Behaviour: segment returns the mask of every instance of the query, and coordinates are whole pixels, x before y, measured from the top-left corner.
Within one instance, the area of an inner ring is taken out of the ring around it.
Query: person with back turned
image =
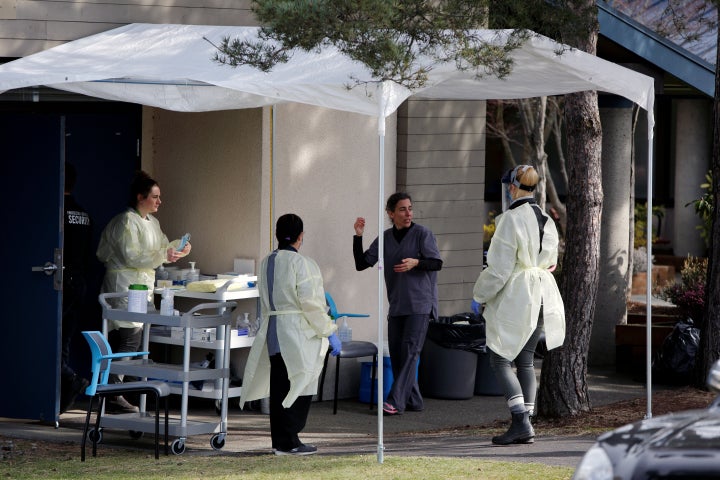
[[[249,353],[243,378],[240,407],[246,402],[270,397],[270,424],[272,448],[275,455],[311,455],[317,452],[317,447],[302,442],[298,436],[306,424],[313,396],[318,391],[318,381],[329,344],[332,355],[338,356],[342,347],[335,326],[328,314],[321,272],[315,261],[299,253],[305,232],[301,218],[294,214],[285,214],[278,218],[276,225],[277,249],[263,259],[257,276],[261,307],[262,322]]]
[[[540,337],[544,331],[547,349],[552,349],[562,345],[565,333],[565,318],[563,302],[552,272],[557,265],[559,238],[554,222],[535,202],[533,192],[539,180],[536,170],[530,165],[519,165],[503,175],[503,213],[496,218],[496,228],[487,255],[487,268],[481,272],[474,286],[471,308],[476,314],[483,313],[486,323],[486,341],[490,364],[503,391],[512,419],[511,427],[503,434],[492,438],[492,444],[499,445],[533,443],[535,434],[530,419],[534,413],[537,384],[534,366],[534,353]],[[517,371],[513,372],[513,362]]]

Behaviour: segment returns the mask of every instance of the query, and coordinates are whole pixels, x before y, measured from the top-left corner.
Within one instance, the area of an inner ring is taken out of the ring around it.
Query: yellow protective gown
[[[474,286],[473,295],[475,301],[486,305],[483,314],[486,321],[486,345],[494,352],[511,361],[515,359],[536,328],[541,305],[543,309],[545,340],[549,350],[563,345],[565,333],[565,318],[564,305],[554,278],[548,269],[557,263],[559,236],[551,218],[545,223],[541,251],[538,222],[532,207],[528,202],[516,208],[511,209],[496,218],[496,228],[487,255],[488,266],[479,276]]]
[[[286,408],[290,407],[299,396],[317,394],[318,380],[329,343],[327,337],[335,331],[336,327],[328,315],[322,278],[318,265],[311,259],[289,250],[278,250],[275,262],[273,293],[272,299],[276,310],[271,310],[266,276],[268,256],[262,261],[258,276],[258,283],[262,313],[262,323],[249,353],[243,378],[243,385],[240,403],[241,409],[245,402],[270,397],[270,363],[266,339],[270,315],[277,315],[277,335],[281,353],[287,369],[290,382],[290,391],[281,404]]]
[[[145,284],[148,288],[148,302],[152,301],[155,278],[155,269],[167,260],[167,249],[171,246],[179,246],[179,240],[170,243],[160,227],[158,220],[149,213],[144,220],[135,209],[129,209],[114,217],[103,230],[97,251],[97,258],[105,264],[106,271],[102,287],[102,293],[127,291],[130,284]],[[122,328],[141,327],[143,323],[109,320],[109,329]],[[114,308],[127,308],[127,298],[112,302]]]

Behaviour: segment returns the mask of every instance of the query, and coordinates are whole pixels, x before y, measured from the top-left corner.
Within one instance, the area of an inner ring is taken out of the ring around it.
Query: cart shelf
[[[117,320],[139,322],[143,324],[143,350],[148,351],[151,327],[167,329],[179,329],[181,337],[154,335],[159,341],[183,346],[183,364],[158,363],[146,357],[136,360],[112,362],[111,373],[168,381],[172,393],[181,396],[180,419],[171,419],[168,434],[179,437],[172,444],[173,453],[180,454],[185,451],[186,436],[207,433],[213,433],[210,443],[215,450],[224,447],[227,430],[227,405],[229,392],[237,389],[229,389],[229,354],[230,342],[224,340],[230,337],[231,314],[237,306],[235,302],[224,301],[198,304],[181,316],[164,316],[154,312],[143,314],[113,308],[107,300],[127,296],[127,292],[100,294],[99,299],[103,309],[103,331],[107,336],[108,320]],[[135,432],[154,432],[154,418],[145,411],[145,399],[141,398],[139,414],[110,415],[102,417],[101,428],[120,428]],[[188,419],[188,396],[217,399],[220,403],[220,422],[199,422]],[[192,348],[212,348],[217,351],[216,368],[203,368],[190,366],[190,352]],[[216,328],[217,338],[214,342],[192,341],[192,331],[197,328]],[[210,380],[213,388],[208,391],[195,389],[189,383],[201,380]]]

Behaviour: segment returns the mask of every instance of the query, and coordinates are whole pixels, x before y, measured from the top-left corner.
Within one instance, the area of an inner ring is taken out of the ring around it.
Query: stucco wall
[[[322,271],[326,290],[332,294],[340,310],[346,312],[369,313],[370,319],[353,319],[349,321],[355,339],[376,339],[378,293],[377,268],[356,273],[352,253],[353,224],[357,216],[366,216],[367,223],[364,242],[366,249],[378,233],[379,151],[377,119],[360,115],[295,104],[275,106],[275,146],[273,158],[274,190],[273,219],[285,213],[294,212],[303,218],[305,230],[304,243],[300,252],[317,260]],[[394,133],[387,133],[385,147],[385,198],[395,189],[395,157],[396,141]],[[387,121],[387,132],[395,132],[395,116]],[[391,225],[383,214],[383,229]],[[385,303],[385,289],[382,283],[382,298]]]
[[[376,118],[295,104],[288,104],[270,108],[204,113],[179,113],[150,108],[144,109],[142,164],[160,183],[163,203],[157,215],[168,237],[177,237],[186,231],[191,232],[193,248],[189,260],[195,261],[203,274],[230,271],[235,257],[254,258],[257,263],[276,246],[273,228],[278,216],[292,211],[304,219],[305,239],[300,252],[316,260],[322,271],[326,289],[333,295],[341,311],[371,314],[369,318],[349,320],[354,339],[377,341],[377,304],[380,297],[387,312],[384,283],[378,284],[377,268],[356,273],[352,253],[353,224],[357,216],[367,217],[365,245],[369,245],[378,233],[379,138]],[[392,116],[388,121],[385,148],[385,198],[395,190],[396,119]],[[355,396],[360,370],[348,365],[343,371],[340,397]],[[243,302],[239,309],[255,315],[254,302]],[[241,352],[234,352],[232,360],[242,368]],[[327,381],[325,388],[331,399],[332,381]],[[390,225],[383,213],[383,229]],[[328,378],[334,378],[331,365]],[[184,259],[178,266],[188,267]]]
[[[261,167],[262,147],[261,143],[262,109],[253,109],[204,113],[179,113],[146,107],[143,120],[143,168],[148,169],[160,184],[163,202],[157,215],[166,234],[172,238],[177,238],[187,231],[191,233],[192,251],[188,259],[196,262],[202,273],[221,273],[233,270],[233,258],[257,258],[261,255],[260,242]],[[187,261],[183,260],[177,263],[180,268],[187,268]]]

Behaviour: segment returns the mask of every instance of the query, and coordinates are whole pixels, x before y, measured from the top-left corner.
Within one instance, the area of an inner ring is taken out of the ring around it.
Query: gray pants
[[[394,406],[400,413],[406,410],[419,411],[424,410],[424,401],[419,389],[417,378],[417,364],[425,340],[430,318],[429,314],[416,315],[388,316],[388,344],[394,380],[386,401]]]
[[[534,366],[534,354],[544,327],[543,317],[541,309],[537,327],[517,357],[512,362],[490,350],[490,356],[489,361],[511,411],[517,413],[526,411],[533,412],[537,393],[537,383]],[[517,374],[511,369],[514,361]]]

